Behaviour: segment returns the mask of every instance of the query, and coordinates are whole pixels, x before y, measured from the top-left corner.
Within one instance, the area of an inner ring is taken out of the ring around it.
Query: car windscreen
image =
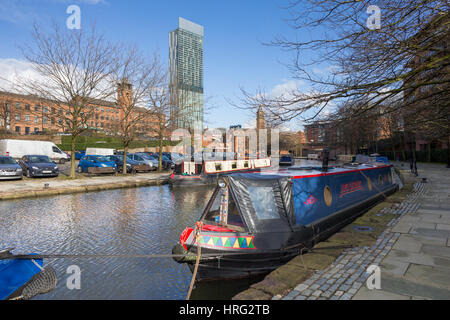
[[[93,161],[94,160],[98,162],[107,162],[111,161],[106,158],[107,157],[101,156],[95,156],[97,157],[93,157]]]
[[[16,162],[13,158],[9,157],[0,157],[0,164],[16,164]]]
[[[104,156],[104,158],[108,161],[113,161],[120,160],[122,159],[118,156],[112,155],[108,155],[110,156]]]
[[[142,154],[142,156],[146,159],[151,160],[155,160],[156,158],[155,156],[147,154]]]
[[[46,156],[28,156],[28,161],[31,163],[49,163],[52,161]]]

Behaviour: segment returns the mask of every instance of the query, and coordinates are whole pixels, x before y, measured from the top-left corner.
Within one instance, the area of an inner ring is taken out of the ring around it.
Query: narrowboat
[[[326,239],[386,196],[396,191],[398,187],[394,182],[392,164],[372,162],[361,164],[349,164],[338,167],[328,167],[327,163],[322,167],[293,167],[275,172],[247,173],[234,173],[219,179],[218,184],[203,213],[195,226],[186,228],[181,234],[179,242],[173,247],[174,259],[180,263],[187,263],[192,271],[196,265],[200,245],[200,255],[197,274],[197,281],[222,279],[241,278],[269,272],[284,264],[297,255],[305,252],[317,243]]]
[[[173,186],[185,186],[208,185],[215,184],[217,183],[217,179],[223,176],[238,172],[257,172],[264,168],[268,168],[271,166],[271,162],[270,158],[264,158],[260,159],[225,160],[204,160],[200,162],[190,161],[183,161],[175,166],[175,171],[170,175],[169,183]]]

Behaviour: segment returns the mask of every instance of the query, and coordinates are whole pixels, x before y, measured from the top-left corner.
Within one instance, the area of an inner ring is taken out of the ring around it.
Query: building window
[[[47,106],[43,106],[43,112],[46,113],[48,112],[48,107]]]
[[[59,115],[63,115],[63,110],[61,109],[59,109],[58,112]]]
[[[16,102],[15,108],[18,109],[22,108],[21,107],[21,104],[18,102]]]
[[[25,105],[25,110],[31,111],[30,110],[30,105],[28,104]]]
[[[20,114],[16,114],[15,116],[15,120],[18,121],[20,121],[20,117],[21,119]]]
[[[36,111],[40,111],[40,106],[39,105],[35,105],[34,110]]]
[[[36,116],[35,115],[34,120],[35,123],[39,123],[39,118],[40,117]]]
[[[15,132],[18,133],[20,133],[21,129],[21,127],[20,126],[16,126],[15,128]]]
[[[30,127],[25,127],[25,133],[27,136],[30,132]]]
[[[39,128],[36,128],[35,126],[34,131],[35,133],[39,131]]]
[[[25,121],[27,122],[31,121],[30,116],[31,115],[25,115]]]
[[[45,115],[43,118],[43,122],[45,125],[48,121],[48,119]]]

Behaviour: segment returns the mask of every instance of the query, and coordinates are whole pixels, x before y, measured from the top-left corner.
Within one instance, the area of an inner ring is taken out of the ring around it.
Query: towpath
[[[171,173],[167,172],[157,173],[159,172],[152,172],[150,173],[141,173],[134,175],[119,176],[111,175],[107,175],[87,177],[84,176],[77,179],[70,179],[62,177],[56,178],[36,178],[13,181],[0,181],[0,200],[4,200],[53,195],[107,190],[112,189],[157,185],[166,183]]]
[[[379,300],[442,299],[450,299],[450,170],[443,165],[427,164],[418,164],[419,175],[416,179],[411,173],[404,173],[408,180],[414,180],[414,190],[402,202],[383,209],[376,215],[395,215],[374,245],[345,249],[327,268],[317,271],[286,294],[273,296],[272,300],[328,300]],[[374,272],[366,272],[371,265],[379,266],[380,274],[380,289],[369,289],[367,283],[375,284],[373,280]],[[400,169],[407,169],[410,165],[397,163]],[[422,178],[427,178],[427,183],[422,183]]]

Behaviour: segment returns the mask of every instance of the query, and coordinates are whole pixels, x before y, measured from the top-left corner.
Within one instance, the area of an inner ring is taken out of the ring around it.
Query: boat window
[[[239,211],[233,198],[231,194],[229,194],[228,209],[228,221],[227,225],[234,226],[244,227],[244,224],[240,215]],[[218,223],[220,218],[220,208],[221,196],[222,192],[218,191],[208,213],[206,215],[204,219],[206,221]]]
[[[258,219],[262,220],[273,219],[280,219],[277,209],[272,187],[255,187],[249,186],[248,189],[249,194]]]
[[[215,198],[211,206],[209,211],[205,217],[205,220],[216,222],[216,217],[218,217],[220,216],[220,208],[221,192],[219,191],[215,195],[214,194]],[[218,221],[219,218],[217,218]]]

